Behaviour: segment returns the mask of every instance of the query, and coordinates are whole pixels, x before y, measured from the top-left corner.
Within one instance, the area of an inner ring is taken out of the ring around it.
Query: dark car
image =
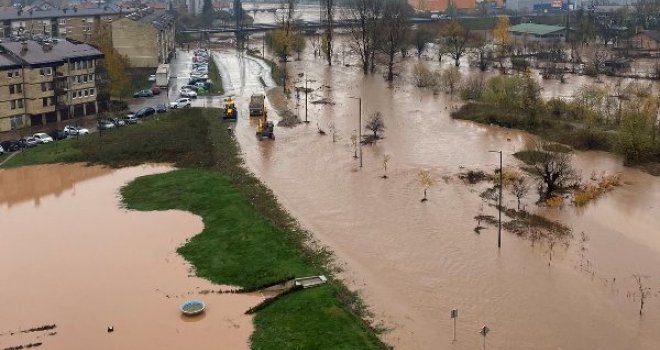
[[[8,140],[0,142],[0,144],[5,151],[6,152],[14,152],[20,150],[21,146],[21,143],[17,140]]]
[[[168,109],[166,104],[158,104],[155,108],[156,112],[159,113],[166,113]]]
[[[55,141],[57,141],[65,139],[68,137],[67,133],[63,130],[54,130],[52,131],[51,131],[47,134]]]
[[[19,140],[19,141],[23,148],[30,148],[38,146],[38,141],[33,137],[26,137]]]
[[[159,95],[161,93],[161,89],[159,87],[155,86],[151,88],[151,91],[153,95]]]
[[[136,98],[147,97],[151,97],[153,96],[153,92],[151,90],[147,89],[143,90],[141,90],[133,94],[133,97]]]
[[[136,111],[135,116],[136,117],[139,119],[147,117],[156,113],[155,109],[150,107],[146,107]]]
[[[113,129],[116,127],[114,123],[112,121],[108,120],[100,120],[97,124],[99,130],[106,130]]]

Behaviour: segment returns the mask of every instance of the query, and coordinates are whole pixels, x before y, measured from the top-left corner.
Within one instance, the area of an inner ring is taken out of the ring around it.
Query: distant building
[[[0,131],[8,131],[32,126],[48,124],[83,116],[96,114],[98,110],[96,69],[103,54],[93,46],[69,39],[50,42],[25,41],[0,43]]]
[[[551,42],[558,42],[564,40],[566,28],[561,26],[548,25],[531,23],[523,23],[517,25],[511,26],[508,30],[514,40],[519,41]]]
[[[660,51],[660,31],[649,30],[645,30],[635,35],[631,40],[634,48],[642,50],[656,51]]]
[[[112,22],[112,35],[113,47],[121,54],[127,57],[130,65],[133,67],[156,67],[162,63],[167,63],[175,50],[175,20],[173,15],[167,11],[157,11],[150,13],[145,13],[135,12],[125,17]]]
[[[420,11],[441,12],[445,12],[451,5],[458,10],[472,9],[476,9],[476,0],[408,0],[409,4],[414,8]]]
[[[0,37],[22,37],[29,38],[40,35],[48,37],[69,38],[81,41],[88,41],[99,31],[101,27],[106,26],[113,20],[119,18],[121,12],[113,7],[80,8],[76,7],[66,8],[54,8],[47,3],[43,2],[38,5],[33,6],[26,10],[12,7],[0,9]]]
[[[190,14],[199,15],[202,13],[203,7],[203,0],[186,0],[186,5]]]

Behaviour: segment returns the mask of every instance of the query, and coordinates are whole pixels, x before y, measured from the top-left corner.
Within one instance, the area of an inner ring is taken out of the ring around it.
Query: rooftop
[[[66,8],[60,9],[54,8],[45,10],[37,9],[28,11],[11,7],[0,8],[0,21],[21,19],[23,20],[30,19],[47,19],[65,17],[81,17],[107,15],[116,15],[120,13],[119,9],[109,6],[104,7],[92,8]]]
[[[175,20],[173,15],[170,12],[162,10],[155,11],[151,8],[145,8],[147,9],[138,10],[129,14],[126,18],[152,25],[158,29],[163,29],[170,26]]]
[[[0,68],[5,68],[20,67],[21,65],[19,62],[6,55],[4,55],[0,54]]]
[[[652,30],[646,30],[642,32],[652,39],[657,42],[660,42],[660,31]]]
[[[510,32],[537,35],[541,36],[565,30],[565,27],[561,26],[548,25],[531,23],[523,23],[517,25],[511,26],[508,31]]]
[[[86,57],[101,57],[102,53],[97,49],[91,45],[67,39],[51,43],[42,43],[31,40],[26,41],[27,50],[23,50],[23,42],[8,42],[0,43],[0,47],[6,52],[1,57],[11,60],[21,60],[28,65],[36,65],[48,63],[62,62],[71,59]]]

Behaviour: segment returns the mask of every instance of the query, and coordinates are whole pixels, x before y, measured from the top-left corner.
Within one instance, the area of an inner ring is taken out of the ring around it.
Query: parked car
[[[43,144],[53,142],[53,140],[48,134],[44,133],[35,133],[33,136],[34,139],[36,139],[38,143]]]
[[[17,140],[8,140],[0,142],[0,146],[2,146],[6,153],[7,152],[14,152],[20,150],[21,146],[21,143]]]
[[[81,128],[74,126],[72,126],[68,125],[64,127],[64,131],[69,135],[85,135],[89,134],[89,130],[85,128]]]
[[[181,108],[191,107],[191,100],[188,98],[180,98],[176,100],[171,102],[170,103],[169,107],[172,109]]]
[[[5,152],[2,146],[0,146],[0,155],[3,155]]]
[[[197,92],[190,89],[182,89],[180,92],[180,96],[182,97],[195,98],[197,97]]]
[[[141,90],[133,94],[133,98],[152,97],[153,96],[153,92],[151,90],[147,89],[143,90]]]
[[[154,114],[155,113],[155,109],[151,107],[146,107],[139,110],[135,113],[135,117],[139,119],[141,119],[149,116]]]
[[[108,120],[99,120],[97,124],[98,129],[101,130],[106,130],[113,129],[116,127],[114,123],[112,121]]]
[[[55,141],[57,141],[62,140],[67,138],[67,133],[63,130],[53,130],[48,133],[48,135]]]
[[[166,104],[158,104],[155,108],[156,112],[159,113],[166,113],[168,109]]]
[[[151,82],[155,82],[156,80],[156,76],[157,75],[153,74],[149,76],[148,81]]]
[[[194,84],[199,89],[209,90],[211,87],[211,83],[209,82],[198,82]]]
[[[26,137],[19,140],[20,143],[23,148],[30,148],[35,147],[38,145],[38,141],[33,137],[29,136],[31,137]]]
[[[124,123],[130,125],[136,124],[138,123],[138,119],[134,114],[130,115],[130,114],[123,118]]]
[[[122,119],[118,118],[109,118],[108,120],[112,122],[116,127],[122,127],[126,125],[126,124]]]
[[[151,88],[151,91],[153,95],[159,95],[161,93],[161,89],[159,87],[155,86]]]

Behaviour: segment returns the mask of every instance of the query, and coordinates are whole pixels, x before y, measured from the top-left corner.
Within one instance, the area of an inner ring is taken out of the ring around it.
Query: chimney
[[[25,41],[21,41],[21,53],[24,53],[28,51],[28,42],[24,40]]]

